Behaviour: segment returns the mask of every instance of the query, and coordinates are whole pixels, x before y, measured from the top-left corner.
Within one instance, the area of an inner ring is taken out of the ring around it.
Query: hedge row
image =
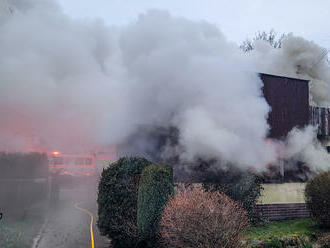
[[[173,193],[173,175],[172,171],[169,167],[161,165],[154,165],[148,160],[141,158],[129,157],[125,157],[120,159],[109,167],[103,170],[99,184],[98,193],[98,226],[102,234],[111,238],[113,247],[117,248],[119,247],[126,248],[135,247],[139,244],[153,245],[157,241],[158,222],[162,210],[167,201],[168,196]]]
[[[1,167],[0,179],[21,179],[40,178],[44,178],[48,177],[48,160],[46,154],[38,153],[0,153],[0,169]]]
[[[318,174],[307,182],[305,190],[305,196],[307,205],[310,211],[312,216],[315,217],[319,224],[324,227],[330,228],[330,171],[329,171]]]
[[[165,206],[168,201],[169,196],[174,195],[173,176],[173,172],[171,167],[163,165],[153,164],[144,169],[142,173],[139,186],[138,197],[137,228],[138,227],[140,239],[144,241],[148,247],[154,247],[157,245],[159,229],[159,223],[161,218],[162,212]]]
[[[223,193],[230,197],[232,200],[240,202],[245,210],[248,212],[248,216],[251,223],[256,224],[259,222],[259,216],[257,216],[255,212],[257,201],[261,194],[262,188],[262,179],[258,176],[250,172],[246,171],[233,167],[231,170],[224,170],[220,169],[208,172],[206,174],[204,178],[203,188],[207,191],[218,191]]]
[[[17,217],[19,218],[24,217],[30,207],[39,202],[47,199],[48,189],[48,162],[46,154],[36,153],[0,153],[0,166],[1,170],[0,175],[0,210],[6,213],[6,216]]]

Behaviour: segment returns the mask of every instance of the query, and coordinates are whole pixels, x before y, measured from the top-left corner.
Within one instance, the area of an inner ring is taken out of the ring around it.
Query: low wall
[[[305,203],[289,203],[287,204],[263,204],[257,205],[256,211],[258,215],[268,220],[282,220],[289,219],[302,218],[306,218],[310,216],[309,211]]]

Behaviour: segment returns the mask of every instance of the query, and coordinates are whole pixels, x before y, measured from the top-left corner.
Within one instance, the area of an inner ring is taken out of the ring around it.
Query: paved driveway
[[[93,231],[95,247],[100,248],[110,247],[107,239],[99,235],[96,225],[97,213],[97,206],[96,202],[97,194],[96,188],[97,184],[93,182],[83,182],[83,181],[71,188],[60,189],[59,199],[57,204],[50,207],[48,217],[43,229],[36,243],[35,248],[69,248],[92,247],[91,242],[91,233],[90,229],[91,217],[85,210],[86,210],[92,214],[94,218]]]

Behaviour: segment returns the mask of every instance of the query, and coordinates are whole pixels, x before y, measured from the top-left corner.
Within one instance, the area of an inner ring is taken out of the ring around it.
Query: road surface
[[[96,188],[98,184],[91,181],[86,181],[84,180],[70,188],[61,187],[57,204],[52,204],[49,209],[46,221],[37,238],[35,243],[34,248],[79,248],[83,247],[100,248],[109,248],[109,241],[104,237],[100,236],[96,225],[97,215],[97,203],[96,205],[97,192]],[[91,219],[93,216],[93,223],[91,227]],[[91,234],[91,228],[93,231]]]

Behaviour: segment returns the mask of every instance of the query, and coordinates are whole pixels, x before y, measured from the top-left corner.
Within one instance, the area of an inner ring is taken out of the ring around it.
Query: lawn
[[[254,227],[249,228],[246,233],[246,240],[265,240],[273,238],[279,238],[289,236],[293,236],[291,237],[297,236],[301,237],[310,236],[314,232],[320,231],[316,228],[315,223],[312,219],[308,218],[304,219],[298,219],[292,220],[276,221],[270,222],[262,226]]]
[[[23,221],[4,220],[0,220],[0,248],[27,248],[32,246],[34,236],[35,236],[39,229],[42,223],[42,219],[37,217],[38,218],[27,218]]]
[[[247,247],[273,247],[313,247],[321,237],[330,232],[330,230],[322,229],[317,226],[315,221],[310,218],[306,218],[304,219],[299,219],[269,222],[261,226],[255,227],[251,227],[246,231],[244,240],[246,241]]]

